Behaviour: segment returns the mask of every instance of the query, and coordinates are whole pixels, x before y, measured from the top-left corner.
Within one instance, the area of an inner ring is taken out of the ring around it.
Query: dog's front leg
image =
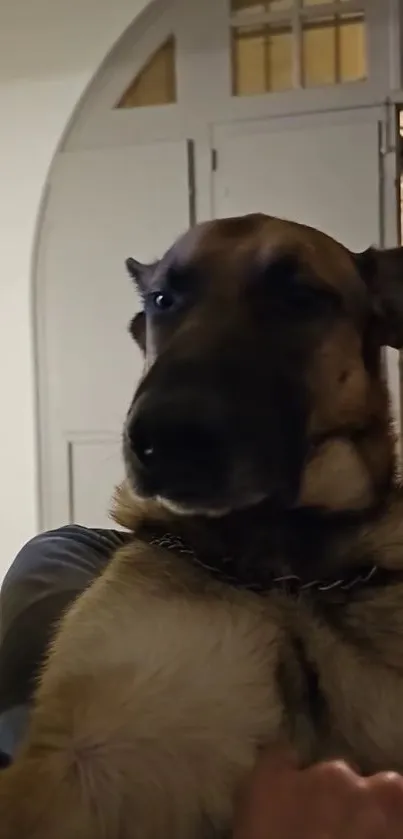
[[[79,782],[79,769],[72,762],[69,766],[65,755],[54,753],[35,754],[29,750],[18,758],[14,765],[0,774],[0,839],[102,839],[117,839],[118,831],[106,833],[96,810],[92,809]]]
[[[0,839],[205,839],[204,825],[212,825],[211,836],[219,837],[232,819],[233,797],[240,781],[253,765],[259,743],[276,738],[283,716],[269,675],[277,660],[278,632],[271,615],[255,599],[195,594],[177,583],[178,575],[154,574],[158,556],[148,557],[142,547],[141,559],[117,555],[106,573],[77,602],[64,619],[38,689],[26,748],[18,757],[14,766],[0,777]],[[151,568],[149,580],[136,569],[135,560]]]

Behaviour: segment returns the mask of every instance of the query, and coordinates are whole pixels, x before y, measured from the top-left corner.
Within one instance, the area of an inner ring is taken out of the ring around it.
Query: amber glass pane
[[[267,37],[267,88],[271,91],[280,91],[290,89],[292,86],[293,43],[293,39],[291,31],[287,29],[283,29],[277,31],[269,30]]]
[[[293,41],[291,31],[287,28],[271,28],[262,26],[258,28],[244,27],[235,29],[233,35],[233,94],[240,96],[252,95],[285,90],[292,87],[292,61]]]
[[[171,38],[162,45],[136,77],[117,104],[116,108],[131,108],[171,104],[177,101],[176,84],[176,51],[174,38]]]
[[[327,20],[305,25],[303,32],[302,44],[303,76],[305,86],[316,86],[336,83],[336,29],[334,20]]]
[[[365,79],[367,75],[366,41],[365,24],[363,18],[349,18],[345,19],[341,18],[339,26],[339,62],[340,82],[347,82]]]
[[[255,29],[243,28],[234,30],[233,35],[233,95],[243,96],[266,93],[266,42],[264,28]]]

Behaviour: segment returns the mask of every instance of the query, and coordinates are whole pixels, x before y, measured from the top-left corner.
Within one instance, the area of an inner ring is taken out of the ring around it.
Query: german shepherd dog
[[[403,495],[395,476],[394,449],[382,362],[382,348],[403,346],[403,250],[370,250],[358,256],[315,229],[261,215],[206,222],[187,232],[155,265],[143,265],[130,258],[126,264],[142,295],[145,309],[133,319],[130,330],[145,352],[145,371],[127,415],[122,441],[127,479],[117,496],[116,519],[133,533],[129,544],[117,552],[106,571],[77,601],[62,620],[38,686],[28,737],[13,766],[0,777],[0,837],[6,839],[215,839],[230,833],[235,795],[263,746],[288,743],[296,750],[302,767],[325,758],[345,758],[365,773],[403,769]]]

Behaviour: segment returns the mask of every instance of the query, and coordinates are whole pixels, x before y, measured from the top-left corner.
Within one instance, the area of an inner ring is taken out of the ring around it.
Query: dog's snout
[[[132,450],[142,465],[149,469],[157,468],[159,462],[174,459],[188,457],[194,461],[199,460],[213,448],[216,442],[216,436],[213,429],[207,427],[202,418],[172,414],[168,417],[156,406],[152,416],[147,418],[143,412],[133,420],[128,431]]]
[[[222,467],[222,458],[225,445],[225,429],[223,419],[218,410],[213,414],[205,409],[200,394],[190,391],[182,394],[172,394],[169,400],[148,396],[135,407],[127,425],[127,438],[131,452],[149,483],[154,493],[173,497],[192,496],[216,470],[219,463]]]
[[[149,432],[142,418],[135,416],[128,425],[127,432],[128,439],[132,451],[140,463],[147,468],[151,463],[155,456],[155,444],[154,435]]]

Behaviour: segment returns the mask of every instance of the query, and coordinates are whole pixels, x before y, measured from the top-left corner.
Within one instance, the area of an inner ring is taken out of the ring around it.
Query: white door
[[[381,115],[378,109],[369,109],[361,114],[342,113],[298,118],[239,122],[217,126],[212,130],[216,162],[213,183],[213,212],[216,218],[259,211],[308,224],[323,230],[353,250],[360,251],[372,245],[382,244],[382,228],[385,224],[384,204],[390,202],[384,191],[381,151]],[[387,361],[393,413],[399,427],[400,407],[398,354],[391,349],[387,355]],[[394,202],[394,188],[392,183],[392,206]]]
[[[213,203],[215,216],[219,217],[260,211],[318,227],[353,249],[359,250],[378,243],[380,238],[379,153],[379,122],[376,114],[370,111],[366,118],[326,114],[319,117],[297,118],[236,123],[215,127],[213,136],[217,165],[214,177]]]
[[[83,151],[60,155],[51,184],[38,264],[37,319],[39,337],[41,477],[42,525],[48,528],[75,521],[91,526],[106,526],[113,487],[122,477],[120,442],[123,419],[142,370],[141,356],[127,334],[127,324],[140,305],[124,267],[124,259],[130,255],[145,261],[157,258],[189,224],[188,152],[186,142],[180,141],[115,149]]]

